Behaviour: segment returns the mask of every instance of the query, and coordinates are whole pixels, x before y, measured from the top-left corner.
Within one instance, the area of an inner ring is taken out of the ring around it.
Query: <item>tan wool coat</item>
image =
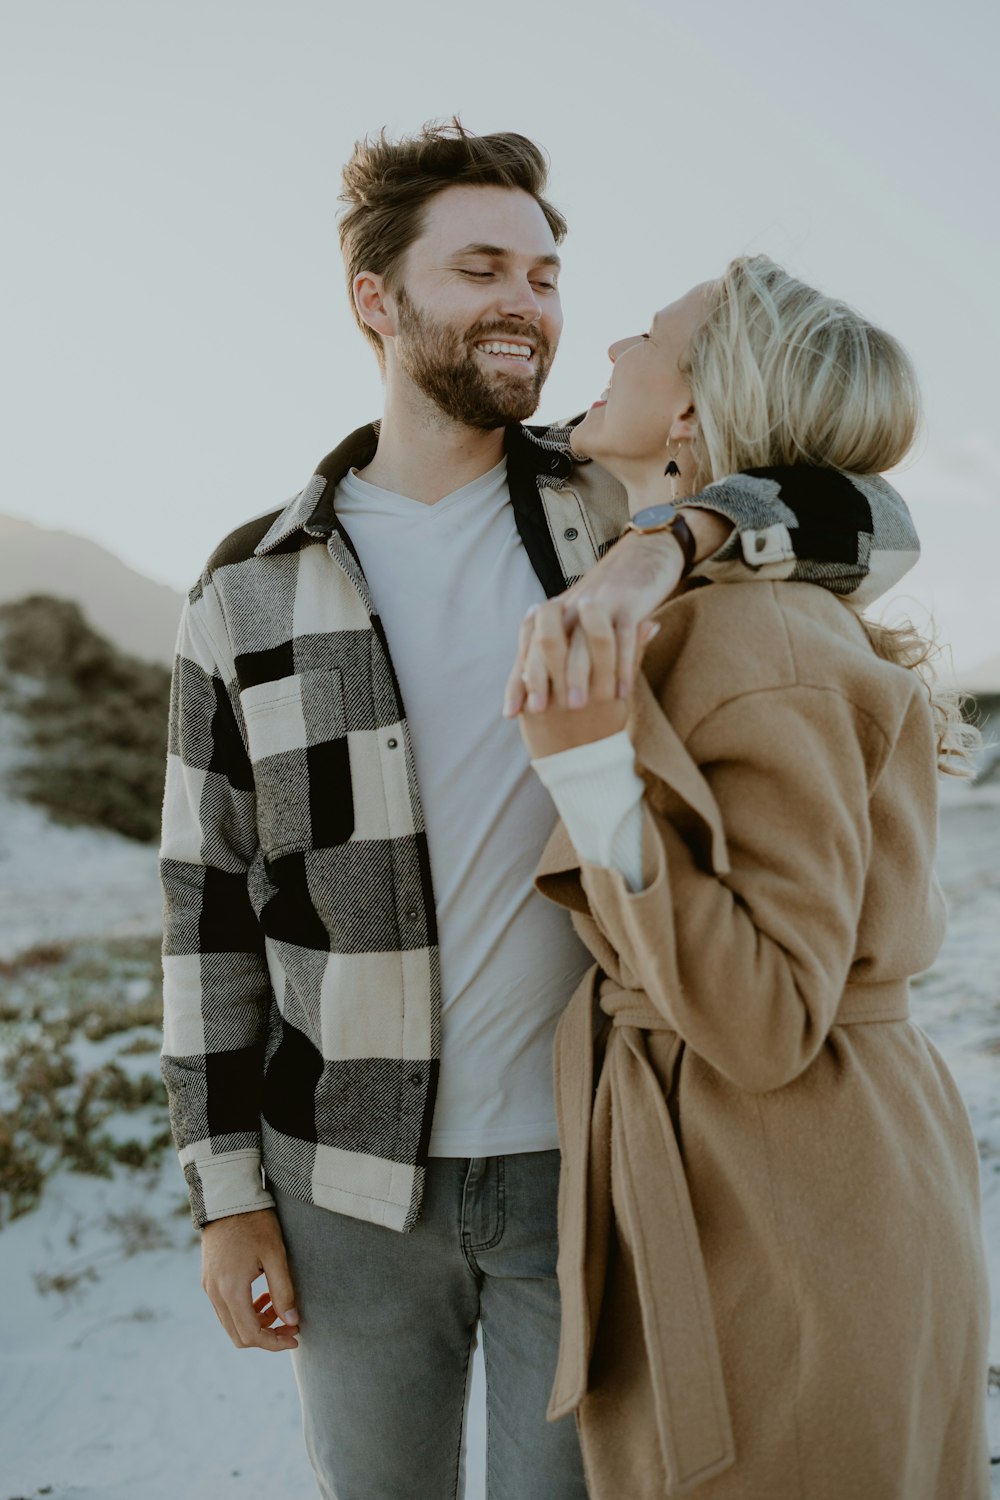
[[[691,589],[659,611],[660,633],[647,652],[629,724],[646,790],[643,808],[647,887],[631,894],[619,874],[580,862],[560,825],[539,867],[539,889],[568,908],[597,965],[569,1004],[556,1040],[556,1083],[563,1161],[559,1270],[564,1326],[549,1418],[576,1412],[592,1500],[651,1500],[696,1492],[699,1500],[985,1500],[988,1489],[985,1429],[987,1290],[980,1224],[977,1152],[964,1106],[940,1055],[908,1015],[908,979],[931,965],[943,936],[944,908],[932,874],[936,826],[935,745],[927,694],[913,673],[876,658],[858,618],[834,596],[809,584],[752,582]]]

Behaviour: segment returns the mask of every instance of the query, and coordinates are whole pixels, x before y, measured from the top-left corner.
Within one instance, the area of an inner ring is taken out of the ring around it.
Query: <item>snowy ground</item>
[[[0,1500],[177,1500],[308,1500],[315,1492],[302,1447],[293,1377],[287,1357],[232,1349],[199,1288],[198,1253],[175,1163],[169,1151],[160,1163],[134,1169],[118,1166],[110,1179],[60,1172],[47,1184],[41,1204],[0,1231],[5,1306],[0,1343]],[[995,1297],[990,1358],[1000,1363],[1000,789],[949,788],[943,812],[940,870],[952,908],[951,932],[939,961],[915,992],[916,1015],[945,1053],[969,1106],[982,1156],[985,1219]],[[154,932],[159,908],[152,854],[118,839],[54,829],[32,813],[6,802],[0,809],[0,960],[35,943],[82,937],[85,932]],[[69,1048],[86,1071],[110,1059],[135,1080],[155,1066],[147,1024],[132,1031],[73,1038]],[[483,1426],[481,1369],[470,1401],[468,1500],[482,1500]],[[990,1401],[993,1447],[1000,1454],[1000,1392]],[[17,1023],[0,1021],[0,1050],[9,1045]],[[133,979],[127,991],[141,1004],[142,983]],[[1000,1463],[994,1469],[994,1494],[1000,1498]],[[93,984],[93,963],[79,971]]]
[[[71,940],[99,933],[112,937],[155,931],[160,922],[161,896],[156,865],[147,847],[101,830],[63,827],[51,822],[42,809],[23,802],[3,800],[0,821],[0,959],[8,959],[33,944]]]

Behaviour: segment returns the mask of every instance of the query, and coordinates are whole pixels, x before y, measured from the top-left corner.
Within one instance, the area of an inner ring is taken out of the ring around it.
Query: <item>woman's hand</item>
[[[679,582],[684,559],[678,543],[667,532],[651,536],[625,535],[603,559],[565,593],[529,612],[521,628],[517,655],[505,689],[503,716],[514,717],[527,707],[534,713],[545,709],[555,682],[553,672],[561,669],[568,642],[583,619],[583,611],[594,606],[602,612],[604,626],[610,626],[611,659],[605,654],[599,666],[587,661],[589,636],[586,626],[573,654],[568,689],[574,693],[569,706],[582,707],[588,702],[591,678],[606,686],[609,672],[612,680],[611,696],[626,698],[631,690],[645,617],[668,597]]]
[[[588,573],[562,595],[530,613],[522,628],[517,656],[506,685],[503,712],[506,718],[522,713],[530,694],[536,695],[530,709],[537,712],[545,708],[553,681],[546,664],[561,639],[569,640],[577,624],[581,606],[588,601],[602,605],[613,627],[616,657],[617,693],[624,699],[630,692],[647,617],[673,593],[681,579],[685,558],[679,544],[669,531],[655,534],[626,533]],[[709,557],[724,543],[732,528],[732,523],[709,509],[688,507],[683,513],[696,542],[696,561]],[[570,685],[582,688],[584,704],[587,700],[589,675],[581,654],[573,660],[574,679]]]
[[[567,638],[562,603],[554,599],[539,607],[522,625],[522,649],[530,633],[531,648],[526,657],[525,683],[529,701],[521,714],[522,736],[533,759],[608,737],[624,728],[627,716],[627,700],[621,693],[619,650],[615,626],[607,604],[588,598],[577,604],[575,625]],[[659,627],[652,622],[642,622],[637,633],[637,651],[632,651],[632,676],[638,659],[638,653]],[[630,693],[631,677],[626,686]]]

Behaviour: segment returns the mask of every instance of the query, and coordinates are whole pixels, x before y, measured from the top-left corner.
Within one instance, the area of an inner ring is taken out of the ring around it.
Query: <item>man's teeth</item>
[[[502,354],[531,360],[533,352],[531,346],[495,341],[478,343],[477,347],[484,352],[494,354]]]

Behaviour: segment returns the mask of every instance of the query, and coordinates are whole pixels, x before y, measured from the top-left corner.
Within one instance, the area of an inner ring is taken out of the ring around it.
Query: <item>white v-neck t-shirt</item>
[[[443,1004],[442,1063],[430,1145],[431,1156],[473,1157],[551,1149],[558,1145],[552,1081],[552,1042],[558,1018],[592,960],[573,930],[568,915],[535,892],[532,875],[557,816],[550,796],[534,774],[517,723],[501,718],[504,687],[515,655],[519,624],[528,608],[545,594],[524,549],[510,502],[505,462],[431,506],[371,485],[349,472],[336,489],[335,508],[357,551],[387,638],[409,724],[426,827],[438,922]]]

